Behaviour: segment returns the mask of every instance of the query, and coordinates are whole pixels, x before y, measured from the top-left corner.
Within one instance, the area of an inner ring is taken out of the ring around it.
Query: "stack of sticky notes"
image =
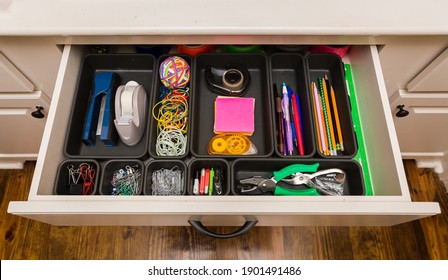
[[[225,133],[241,133],[247,135],[252,135],[255,129],[254,115],[255,105],[255,99],[247,97],[228,97],[220,96],[216,98],[215,105],[215,112],[214,133],[218,134]]]

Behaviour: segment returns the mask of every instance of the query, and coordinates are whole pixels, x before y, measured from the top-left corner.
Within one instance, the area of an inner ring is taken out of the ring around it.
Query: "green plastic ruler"
[[[359,113],[359,110],[357,100],[357,94],[355,90],[353,78],[351,70],[351,66],[349,64],[345,64],[346,79],[347,83],[347,87],[349,91],[349,96],[352,109],[352,118],[358,142],[358,152],[354,159],[359,162],[362,168],[365,184],[365,195],[372,196],[373,194],[371,178],[367,158],[367,154],[365,148],[364,141]]]

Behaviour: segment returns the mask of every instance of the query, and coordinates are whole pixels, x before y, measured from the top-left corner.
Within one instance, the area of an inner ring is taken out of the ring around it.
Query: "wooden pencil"
[[[330,86],[330,90],[332,102],[332,108],[334,113],[335,119],[336,128],[338,137],[338,143],[342,152],[344,151],[343,138],[340,122],[340,121],[337,104],[335,96],[335,93],[333,88],[331,84]],[[328,77],[326,77],[326,80],[328,80]]]

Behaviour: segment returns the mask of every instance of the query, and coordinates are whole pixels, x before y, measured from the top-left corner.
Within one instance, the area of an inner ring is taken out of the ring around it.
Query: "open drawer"
[[[352,68],[356,91],[358,95],[359,118],[362,125],[366,153],[369,171],[373,192],[373,196],[307,197],[252,196],[212,196],[208,197],[186,196],[75,196],[52,195],[58,166],[65,159],[63,154],[65,136],[68,130],[69,117],[82,60],[85,54],[84,46],[66,45],[64,50],[47,122],[29,195],[28,201],[10,203],[8,212],[25,217],[56,225],[186,225],[190,221],[196,221],[208,225],[240,225],[245,221],[258,221],[258,226],[268,226],[281,225],[286,226],[329,225],[345,226],[356,225],[392,225],[441,213],[438,203],[412,202],[410,197],[388,100],[376,46],[353,46],[346,58]]]

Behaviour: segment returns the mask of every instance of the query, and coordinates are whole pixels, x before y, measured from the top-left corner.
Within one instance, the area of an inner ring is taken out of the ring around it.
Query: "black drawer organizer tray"
[[[344,195],[365,195],[365,187],[361,166],[353,159],[357,153],[357,142],[353,127],[350,104],[347,92],[342,61],[338,56],[325,54],[313,54],[305,57],[298,53],[275,53],[268,56],[262,53],[204,53],[193,58],[180,54],[189,64],[191,69],[188,130],[187,136],[188,146],[186,154],[178,157],[167,157],[157,156],[154,148],[158,129],[150,111],[158,100],[160,84],[158,77],[158,65],[168,56],[164,55],[157,60],[152,55],[142,54],[92,54],[85,57],[79,77],[64,149],[66,160],[81,160],[99,162],[97,175],[101,176],[95,194],[100,195],[110,195],[109,185],[112,169],[119,165],[138,163],[141,167],[143,184],[140,195],[151,195],[151,177],[154,170],[161,168],[172,168],[176,166],[182,170],[184,178],[183,187],[183,195],[193,195],[193,182],[196,172],[203,168],[220,168],[225,170],[222,195],[240,195],[238,188],[238,181],[243,178],[259,175],[271,178],[272,172],[294,163],[310,164],[319,162],[320,170],[330,168],[339,168],[346,172],[347,178],[344,188]],[[106,147],[98,139],[94,148],[82,144],[81,137],[94,73],[111,70],[121,76],[121,85],[132,79],[143,85],[148,95],[148,106],[145,133],[140,142],[135,146],[127,146],[120,142],[114,147]],[[207,67],[223,67],[234,62],[247,67],[251,76],[251,83],[244,97],[255,97],[255,132],[250,138],[258,149],[258,154],[243,156],[210,156],[207,151],[208,143],[213,136],[214,102],[217,95],[207,87],[204,75]],[[318,148],[310,85],[316,78],[326,74],[335,90],[344,138],[345,153],[334,156],[323,155]],[[278,149],[277,129],[273,83],[276,83],[280,94],[283,81],[299,95],[303,125],[305,155],[299,156],[296,149],[292,155],[284,156]],[[64,170],[65,161],[55,181],[55,195],[67,195],[62,186],[65,182],[66,175]]]

